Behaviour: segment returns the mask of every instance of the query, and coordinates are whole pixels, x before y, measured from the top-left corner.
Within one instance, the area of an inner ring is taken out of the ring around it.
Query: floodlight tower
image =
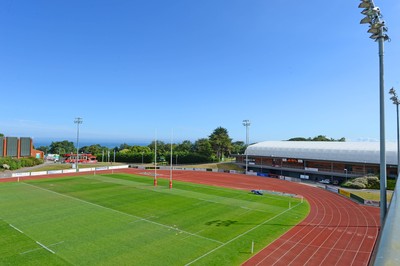
[[[392,87],[389,92],[390,96],[391,95],[393,96],[390,98],[396,106],[397,120],[397,158],[398,156],[397,167],[398,171],[397,172],[397,178],[400,174],[400,143],[399,124],[399,106],[400,102],[398,97],[394,88]]]
[[[79,169],[78,165],[79,161],[79,125],[83,123],[83,119],[79,117],[77,117],[76,119],[75,117],[74,123],[77,124],[77,148],[76,165],[76,170],[78,173]]]
[[[246,128],[246,143],[245,158],[246,162],[245,163],[246,167],[245,165],[246,174],[247,174],[248,170],[248,154],[247,150],[249,143],[249,127],[251,123],[250,124],[250,120],[246,119],[247,120],[243,120],[243,126],[247,127]]]
[[[380,8],[375,6],[373,0],[362,0],[358,7],[364,10],[360,13],[366,16],[360,21],[360,24],[369,24],[369,28],[368,33],[372,34],[370,38],[378,42],[379,52],[379,84],[380,106],[380,200],[381,204],[380,210],[381,226],[383,226],[387,211],[387,200],[386,189],[387,185],[386,178],[386,159],[385,155],[386,151],[385,142],[385,125],[384,102],[384,41],[389,40],[389,36],[386,34],[387,28],[382,18]]]

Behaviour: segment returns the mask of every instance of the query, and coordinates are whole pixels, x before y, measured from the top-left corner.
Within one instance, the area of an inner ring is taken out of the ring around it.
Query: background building
[[[26,137],[0,137],[0,157],[7,157],[18,158],[25,157],[31,157],[43,159],[45,154],[41,151],[33,149],[33,143],[32,138]]]
[[[281,175],[317,181],[328,180],[333,183],[339,183],[349,178],[361,176],[369,174],[379,175],[380,151],[380,146],[379,142],[356,142],[314,141],[266,141],[250,145],[246,150],[248,157],[248,170],[256,172],[260,175],[277,176]],[[386,142],[387,176],[394,179],[397,175],[397,143]],[[245,168],[246,162],[246,155],[236,155],[236,162]]]

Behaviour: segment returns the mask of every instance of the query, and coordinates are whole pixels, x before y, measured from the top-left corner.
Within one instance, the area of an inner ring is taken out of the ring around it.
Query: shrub
[[[374,176],[367,176],[368,183],[368,187],[366,188],[373,189],[379,189],[380,187],[380,181],[378,177]]]
[[[363,177],[359,177],[348,181],[343,184],[342,183],[342,187],[360,189],[366,189],[364,188],[371,189],[380,189],[380,179],[376,176],[365,176]],[[388,179],[387,182],[387,189],[391,190],[395,190],[394,189],[396,183],[396,180],[392,179]]]
[[[3,166],[1,165],[6,164],[10,166],[10,169],[8,170],[16,170],[21,168],[22,167],[30,167],[44,163],[43,162],[43,160],[31,157],[26,157],[19,159],[8,157],[2,157],[4,158],[0,158],[0,166]]]
[[[388,179],[387,182],[387,189],[392,190],[394,190],[396,183],[396,179]]]
[[[366,187],[366,185],[365,184],[361,182],[357,182],[354,180],[350,181],[349,181],[342,185],[344,187],[348,188],[361,189],[365,189]]]

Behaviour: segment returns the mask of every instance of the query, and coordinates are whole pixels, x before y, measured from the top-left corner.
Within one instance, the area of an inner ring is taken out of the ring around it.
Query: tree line
[[[244,141],[233,142],[229,135],[228,130],[222,127],[217,127],[207,138],[201,138],[192,143],[190,140],[185,140],[180,143],[166,143],[162,141],[152,141],[148,146],[130,145],[124,143],[111,149],[107,147],[96,144],[88,146],[79,147],[79,153],[90,153],[96,156],[98,160],[107,162],[112,161],[121,162],[144,163],[150,163],[154,162],[155,156],[155,151],[157,151],[157,162],[168,164],[172,160],[173,164],[202,163],[221,161],[232,154],[243,154],[246,148]],[[42,146],[35,148],[46,153],[60,154],[76,153],[76,148],[73,142],[65,140],[63,141],[53,142],[48,146]]]
[[[333,141],[344,142],[347,140],[343,137],[339,139],[337,139],[329,138],[324,135],[319,135],[317,136],[312,138],[310,137],[306,138],[302,137],[297,137],[289,139],[288,141]]]
[[[194,143],[189,140],[185,140],[180,143],[167,143],[157,140],[157,144],[154,140],[148,146],[130,145],[124,143],[112,148],[106,147],[99,144],[95,144],[88,146],[79,147],[79,153],[90,153],[96,156],[99,161],[110,162],[110,161],[140,163],[149,163],[154,162],[155,156],[155,150],[157,145],[157,162],[163,162],[168,163],[172,160],[174,164],[217,162],[223,160],[223,158],[229,157],[233,154],[244,154],[247,145],[242,141],[237,141],[233,142],[228,133],[228,130],[222,127],[218,127],[207,137],[198,139]],[[49,154],[47,153],[58,154],[76,153],[76,148],[73,142],[66,140],[63,141],[53,142],[48,146],[42,146],[35,148]],[[329,138],[324,135],[319,135],[312,138],[298,137],[292,138],[287,141],[336,141],[343,142],[347,140],[343,137],[338,139]],[[4,134],[0,133],[0,137],[4,137]],[[171,156],[171,145],[172,147],[172,159]]]

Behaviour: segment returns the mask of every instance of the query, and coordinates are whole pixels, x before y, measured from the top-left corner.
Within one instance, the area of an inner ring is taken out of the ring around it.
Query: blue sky
[[[363,17],[356,1],[343,0],[331,1],[312,0],[306,1],[284,0],[273,1],[249,0],[183,0],[43,1],[22,1],[0,0],[0,88],[2,99],[0,106],[0,132],[8,136],[30,136],[37,140],[76,140],[75,117],[83,117],[83,123],[80,128],[80,138],[87,141],[108,140],[122,143],[151,141],[154,137],[169,142],[173,130],[174,142],[188,139],[193,141],[210,135],[215,128],[221,126],[227,129],[231,138],[244,141],[246,132],[241,120],[250,119],[250,142],[287,139],[293,137],[312,137],[320,134],[354,141],[379,139],[379,91],[378,44],[369,38],[368,26],[358,24]],[[381,9],[392,42],[385,42],[385,84],[387,92],[393,86],[400,92],[400,1],[381,0],[374,3]],[[396,111],[386,94],[386,136],[388,140],[396,140]]]

